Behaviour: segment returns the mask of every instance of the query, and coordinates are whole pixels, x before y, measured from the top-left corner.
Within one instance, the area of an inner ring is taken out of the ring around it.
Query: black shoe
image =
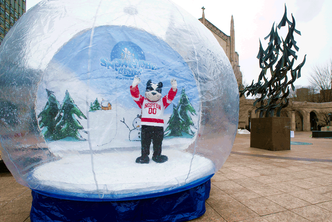
[[[136,159],[136,163],[147,164],[148,164],[150,159],[149,158],[148,156],[141,156]]]
[[[153,161],[157,162],[158,163],[163,163],[167,161],[168,159],[168,157],[164,155],[159,155],[161,156],[154,156],[152,157]]]

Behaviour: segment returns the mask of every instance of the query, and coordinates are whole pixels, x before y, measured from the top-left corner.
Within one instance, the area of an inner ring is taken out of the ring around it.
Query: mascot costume
[[[163,83],[161,82],[155,84],[150,80],[147,82],[146,87],[145,97],[141,96],[139,90],[138,85],[140,82],[140,78],[136,76],[130,88],[131,95],[136,103],[142,110],[141,125],[142,125],[141,132],[141,156],[136,159],[136,163],[149,163],[150,159],[149,159],[151,139],[153,142],[153,153],[152,160],[158,163],[162,163],[167,161],[168,157],[164,155],[161,155],[162,149],[162,142],[164,134],[164,124],[163,115],[164,111],[171,103],[175,97],[177,92],[177,83],[175,79],[172,79],[171,82],[172,89],[170,89],[167,95],[162,98],[161,92],[162,92]]]

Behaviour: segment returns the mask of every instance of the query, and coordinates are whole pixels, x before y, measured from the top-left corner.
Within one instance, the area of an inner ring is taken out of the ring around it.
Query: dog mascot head
[[[145,97],[149,100],[153,102],[160,100],[162,96],[162,90],[163,84],[164,83],[160,82],[156,84],[151,82],[153,81],[149,80],[148,81],[146,87]]]

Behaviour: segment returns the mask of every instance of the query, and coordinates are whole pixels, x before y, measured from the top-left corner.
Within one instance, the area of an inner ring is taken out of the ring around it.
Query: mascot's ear
[[[161,82],[158,83],[158,88],[162,88],[163,87],[163,83]]]
[[[151,85],[152,81],[150,78],[147,82],[146,86],[149,87]]]

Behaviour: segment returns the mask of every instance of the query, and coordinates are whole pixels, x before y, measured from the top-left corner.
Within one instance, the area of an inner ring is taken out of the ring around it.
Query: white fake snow
[[[240,134],[250,134],[250,131],[249,131],[245,129],[238,129],[237,133]]]
[[[69,192],[113,194],[122,196],[132,192],[139,193],[178,187],[186,184],[214,173],[214,165],[212,161],[206,158],[196,155],[192,160],[193,155],[182,151],[171,149],[167,149],[162,153],[168,156],[169,160],[164,163],[155,163],[151,158],[149,164],[139,164],[135,163],[136,158],[141,154],[136,151],[127,151],[98,154],[93,154],[94,170],[98,186],[96,185],[93,174],[90,154],[85,154],[66,157],[58,161],[47,163],[36,168],[32,176],[42,184],[60,190]]]

